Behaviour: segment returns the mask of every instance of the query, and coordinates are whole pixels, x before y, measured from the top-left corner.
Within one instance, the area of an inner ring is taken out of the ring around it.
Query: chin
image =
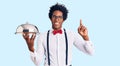
[[[52,28],[56,30],[60,29],[62,28]]]
[[[60,29],[62,28],[59,26],[53,26],[53,29],[57,29],[55,30]]]

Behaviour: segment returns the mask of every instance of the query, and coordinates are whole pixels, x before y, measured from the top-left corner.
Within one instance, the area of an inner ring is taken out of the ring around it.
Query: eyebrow
[[[56,15],[52,14],[54,15],[51,16],[58,16]],[[62,16],[64,15],[59,15]]]

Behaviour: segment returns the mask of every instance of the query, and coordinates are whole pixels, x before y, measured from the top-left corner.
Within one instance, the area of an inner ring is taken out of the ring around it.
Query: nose
[[[59,22],[59,18],[55,18],[56,23],[58,20]]]

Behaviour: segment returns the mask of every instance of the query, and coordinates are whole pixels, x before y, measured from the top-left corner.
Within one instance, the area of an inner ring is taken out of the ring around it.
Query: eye
[[[62,16],[57,16],[62,19],[64,17]]]
[[[63,16],[58,16],[54,15],[51,17],[57,19],[58,18],[59,19],[63,19]]]

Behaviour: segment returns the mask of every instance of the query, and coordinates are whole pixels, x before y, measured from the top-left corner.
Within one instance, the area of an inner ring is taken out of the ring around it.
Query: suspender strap
[[[64,28],[65,39],[66,43],[66,66],[68,63],[68,41],[66,31]]]
[[[49,34],[50,30],[48,30],[47,35],[47,48],[48,60],[48,65],[50,65],[50,61],[49,50]]]
[[[65,38],[66,44],[66,60],[65,61],[67,66],[68,62],[68,42],[66,30],[64,29]],[[49,48],[49,34],[50,30],[48,30],[47,35],[47,49],[48,61],[48,65],[50,65],[50,61]]]

